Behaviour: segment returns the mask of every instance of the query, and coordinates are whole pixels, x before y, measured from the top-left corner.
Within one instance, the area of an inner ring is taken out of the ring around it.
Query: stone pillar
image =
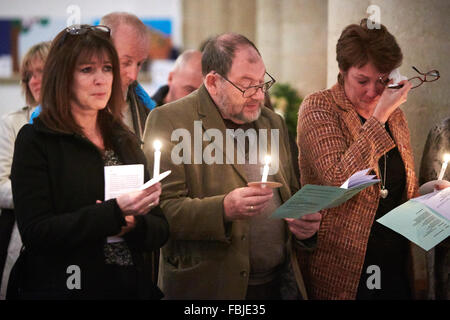
[[[282,45],[281,22],[281,14],[279,4],[280,1],[272,0],[257,0],[256,5],[256,40],[255,44],[258,48],[264,60],[266,66],[266,70],[278,81],[282,81],[282,58],[281,49]]]
[[[251,40],[255,39],[256,21],[256,0],[248,0],[244,1],[236,0],[182,0],[183,24],[183,39],[184,49],[197,49],[203,41],[212,36],[226,32],[235,32],[243,34]]]
[[[303,97],[308,94],[326,87],[326,72],[327,0],[312,1],[308,0],[257,0],[257,45],[263,56],[268,71],[280,82],[291,84],[299,93]]]
[[[279,3],[281,3],[282,25],[280,34],[282,39],[281,52],[282,69],[283,81],[291,83],[302,97],[326,87],[327,27],[327,0],[284,0]]]

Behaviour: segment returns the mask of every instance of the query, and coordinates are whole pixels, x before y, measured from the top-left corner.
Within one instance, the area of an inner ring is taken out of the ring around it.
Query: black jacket
[[[49,129],[37,118],[33,125],[26,125],[20,130],[16,142],[11,174],[13,197],[19,230],[25,247],[15,266],[11,276],[8,296],[12,298],[51,298],[64,299],[80,298],[84,299],[103,298],[105,281],[111,281],[103,276],[102,270],[105,266],[103,248],[106,237],[118,234],[125,223],[115,198],[96,205],[96,200],[104,200],[104,165],[100,152],[90,141],[78,135],[58,133]],[[150,276],[151,268],[145,264],[143,252],[158,249],[167,241],[169,233],[168,224],[158,206],[145,216],[138,216],[136,228],[124,236],[132,253],[134,262],[138,270],[139,298],[161,298],[161,292],[152,284]],[[114,150],[124,164],[147,163],[137,142],[130,137],[130,133],[118,127],[112,138]],[[66,283],[69,276],[66,269],[72,265],[79,266],[81,271],[81,290],[69,290]],[[147,180],[149,174],[145,171]]]
[[[168,85],[164,85],[159,88],[152,97],[152,99],[156,102],[156,106],[158,107],[163,105],[165,104],[164,99],[165,99],[167,95],[169,90],[169,86]]]

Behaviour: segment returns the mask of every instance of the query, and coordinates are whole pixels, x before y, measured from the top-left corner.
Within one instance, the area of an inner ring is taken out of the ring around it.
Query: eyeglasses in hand
[[[417,88],[425,82],[432,82],[437,80],[440,78],[440,74],[438,70],[432,70],[425,73],[420,72],[416,67],[412,66],[412,67],[415,71],[421,75],[422,76],[418,76],[408,79],[408,81],[412,83],[412,85],[411,89]],[[394,85],[388,85],[387,87],[391,89],[398,89],[403,87],[403,85],[396,84]]]

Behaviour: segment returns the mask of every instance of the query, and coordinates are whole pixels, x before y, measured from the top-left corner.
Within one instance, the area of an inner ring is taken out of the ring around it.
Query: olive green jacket
[[[194,135],[204,135],[201,141],[203,151],[211,143],[208,129],[216,129],[222,133],[224,147],[220,143],[216,150],[217,154],[225,153],[226,135],[226,128],[219,112],[205,87],[201,86],[198,90],[179,100],[153,110],[147,119],[144,135],[144,152],[148,160],[149,168],[153,168],[153,141],[158,138],[162,143],[160,172],[171,170],[171,174],[163,180],[163,191],[159,202],[170,225],[170,237],[168,242],[162,249],[160,261],[158,285],[164,293],[167,299],[245,299],[250,269],[249,258],[249,223],[245,220],[236,220],[232,222],[224,222],[224,210],[223,203],[225,195],[236,188],[245,187],[248,182],[242,164],[226,164],[225,156],[222,164],[215,163],[207,164],[201,156],[194,165]],[[279,129],[279,170],[271,179],[281,183],[280,194],[283,203],[298,189],[298,179],[294,174],[290,154],[287,129],[282,118],[267,108],[263,108],[261,115],[254,123],[256,129]],[[191,164],[176,164],[177,159],[172,159],[172,153],[180,154],[179,144],[187,142],[179,138],[180,133],[191,135],[190,144],[184,151],[185,158],[191,160]],[[296,260],[292,267],[304,299],[306,294]],[[291,237],[287,233],[286,240],[291,253]],[[201,121],[201,127],[194,125],[194,121]],[[271,151],[269,138],[267,149]],[[293,242],[302,246],[300,241]]]

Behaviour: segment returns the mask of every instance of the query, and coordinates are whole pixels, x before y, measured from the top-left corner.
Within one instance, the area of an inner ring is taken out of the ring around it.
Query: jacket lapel
[[[331,89],[332,95],[335,102],[338,107],[341,111],[341,118],[350,132],[352,136],[352,141],[355,141],[359,135],[362,125],[361,121],[355,109],[350,101],[345,94],[344,87],[337,83]],[[373,169],[379,178],[380,174],[378,166],[375,166]]]
[[[214,102],[207,91],[205,86],[203,84],[199,89],[199,103],[197,107],[199,118],[202,122],[202,126],[205,132],[203,134],[211,138],[208,134],[207,130],[212,129],[219,130],[223,138],[222,145],[216,143],[216,151],[220,152],[223,156],[224,163],[229,162],[234,169],[241,178],[246,185],[248,181],[242,165],[236,163],[235,159],[233,159],[225,152],[227,140],[226,137],[226,128],[223,120],[221,115]],[[236,143],[234,143],[234,155],[238,154],[237,153]]]

